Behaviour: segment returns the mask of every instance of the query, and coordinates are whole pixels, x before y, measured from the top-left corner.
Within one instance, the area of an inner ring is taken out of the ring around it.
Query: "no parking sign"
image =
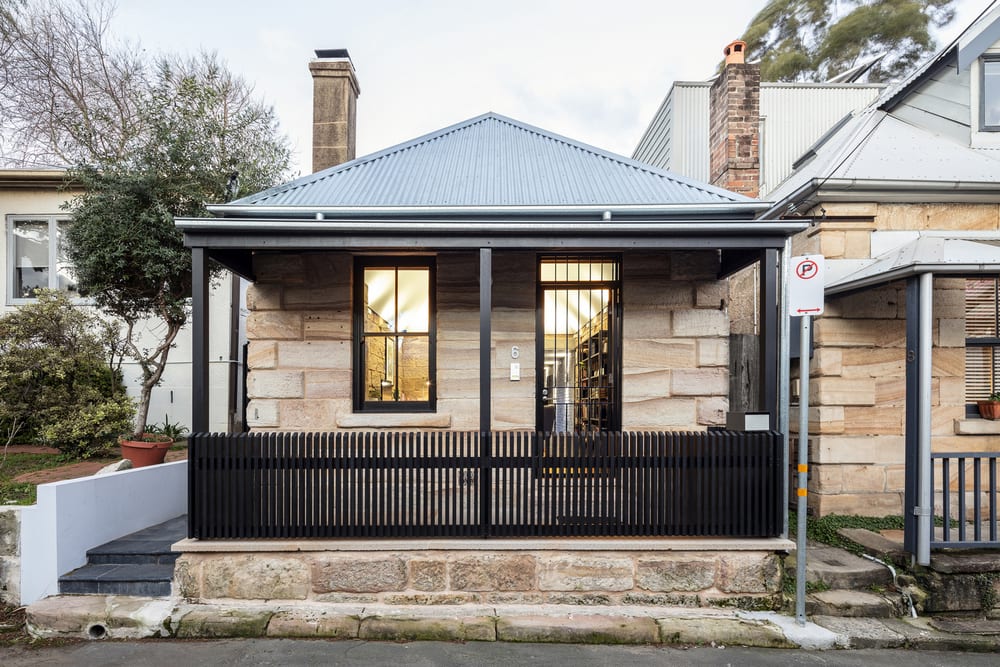
[[[824,257],[820,255],[806,255],[791,258],[791,274],[789,278],[788,308],[790,316],[814,316],[822,314],[824,310]]]

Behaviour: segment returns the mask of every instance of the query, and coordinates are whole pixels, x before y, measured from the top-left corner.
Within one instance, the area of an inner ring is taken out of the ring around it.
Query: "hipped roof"
[[[281,212],[338,210],[355,212],[364,209],[406,209],[409,214],[418,209],[530,208],[663,206],[705,207],[752,212],[766,207],[761,202],[634,161],[494,113],[488,113],[386,149],[226,204],[209,208],[215,214],[249,216],[258,212],[272,216]]]

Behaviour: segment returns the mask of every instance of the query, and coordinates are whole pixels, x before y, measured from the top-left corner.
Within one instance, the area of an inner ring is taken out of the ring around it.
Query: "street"
[[[940,651],[866,650],[815,651],[729,647],[590,646],[561,644],[524,644],[493,642],[452,643],[442,642],[391,643],[385,642],[267,639],[232,639],[211,641],[156,640],[75,643],[59,647],[2,649],[0,661],[5,667],[23,667],[43,665],[85,667],[92,665],[142,667],[202,665],[272,665],[443,666],[482,667],[543,664],[552,667],[675,665],[743,665],[752,666],[801,665],[877,667],[910,662],[923,666],[950,665],[969,667],[996,665],[997,655]]]

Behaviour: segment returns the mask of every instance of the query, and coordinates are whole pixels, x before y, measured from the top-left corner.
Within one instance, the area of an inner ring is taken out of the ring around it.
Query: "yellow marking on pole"
[[[807,473],[808,471],[808,465],[806,464],[798,464],[798,472],[801,473]]]
[[[798,488],[797,491],[797,495],[801,497],[803,497],[807,496],[807,489],[802,488]]]

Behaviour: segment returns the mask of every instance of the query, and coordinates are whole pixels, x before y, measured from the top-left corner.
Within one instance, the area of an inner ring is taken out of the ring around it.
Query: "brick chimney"
[[[313,156],[312,167],[313,173],[356,158],[356,102],[360,90],[351,59],[346,49],[315,50],[316,58],[310,61],[309,68],[314,82],[313,117]]]
[[[710,89],[710,122],[709,137],[710,159],[710,179],[712,184],[754,198],[759,195],[760,173],[759,140],[760,106],[760,65],[745,63],[746,42],[737,40],[726,46],[723,52],[726,58],[724,68]]]

